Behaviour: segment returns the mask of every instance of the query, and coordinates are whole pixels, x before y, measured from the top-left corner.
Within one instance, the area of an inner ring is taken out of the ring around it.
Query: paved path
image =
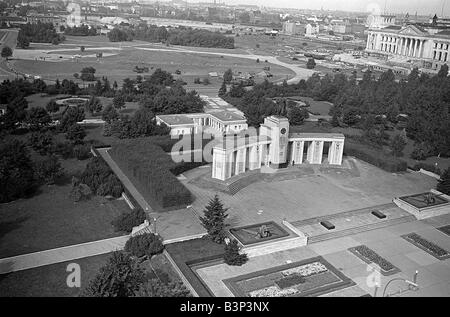
[[[150,218],[157,218],[156,227],[157,232],[166,240],[184,239],[182,237],[190,237],[204,234],[205,230],[202,226],[194,209],[193,208],[168,211],[164,212],[158,212],[154,211],[137,189],[107,152],[107,149],[98,149],[98,151],[103,158],[105,160],[140,206],[146,211]]]
[[[53,249],[32,253],[17,256],[0,259],[0,274],[3,274],[42,266],[57,263],[108,253],[123,249],[129,237],[129,235],[117,237],[69,246]]]

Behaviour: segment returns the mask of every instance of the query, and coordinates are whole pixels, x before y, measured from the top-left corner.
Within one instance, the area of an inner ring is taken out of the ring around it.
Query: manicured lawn
[[[83,288],[87,286],[90,280],[94,278],[101,266],[105,265],[110,254],[105,254],[96,256],[59,263],[40,267],[6,274],[0,275],[0,297],[10,297],[23,296],[27,297],[48,296],[78,296]],[[69,263],[76,263],[80,265],[81,273],[81,288],[69,288],[65,282],[69,274],[66,270]]]
[[[123,200],[118,200],[102,203],[100,198],[94,197],[89,200],[76,203],[69,199],[70,184],[61,185],[41,186],[37,193],[31,198],[18,200],[10,203],[0,205],[0,257],[6,257],[91,241],[108,238],[120,235],[114,231],[111,221],[117,216],[124,212],[129,212],[129,208]]]
[[[197,265],[203,262],[222,258],[224,251],[224,246],[216,243],[206,238],[200,238],[202,239],[197,239],[176,243],[166,245],[166,249],[183,274],[197,292],[200,297],[207,297],[211,296],[210,292],[191,268],[191,266]]]

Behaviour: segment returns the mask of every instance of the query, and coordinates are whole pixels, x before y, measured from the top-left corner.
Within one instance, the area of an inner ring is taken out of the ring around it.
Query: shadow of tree
[[[11,221],[0,222],[0,239],[4,237],[3,236],[10,232],[15,230],[21,227],[20,224],[27,220],[30,217],[26,217],[24,216]]]

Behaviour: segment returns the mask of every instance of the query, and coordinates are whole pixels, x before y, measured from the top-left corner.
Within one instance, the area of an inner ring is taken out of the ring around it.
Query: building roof
[[[324,138],[329,139],[345,139],[345,137],[343,134],[339,133],[290,133],[289,136],[289,138],[305,138],[320,139]]]
[[[162,121],[169,126],[178,125],[194,125],[194,123],[193,119],[189,117],[185,114],[173,114],[169,115],[157,115],[156,117],[160,119]]]
[[[214,112],[210,113],[210,115],[223,122],[246,121],[246,118],[236,113],[231,111],[225,110],[226,111]]]

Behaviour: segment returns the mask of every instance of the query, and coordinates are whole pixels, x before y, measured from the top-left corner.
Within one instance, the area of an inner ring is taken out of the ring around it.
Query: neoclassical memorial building
[[[450,26],[439,22],[436,15],[430,23],[413,23],[401,25],[392,25],[381,28],[375,28],[369,29],[365,52],[381,54],[406,60],[415,60],[421,63],[420,67],[431,69],[439,69],[444,64],[450,62]]]
[[[335,133],[289,133],[289,123],[287,118],[279,116],[270,116],[265,119],[259,130],[259,134],[253,133],[250,129],[248,134],[242,133],[237,136],[224,137],[221,141],[214,146],[213,151],[212,178],[218,179],[223,181],[240,174],[253,170],[269,167],[273,169],[283,168],[289,165],[308,164],[319,164],[342,165],[344,142],[345,138],[343,134]]]

